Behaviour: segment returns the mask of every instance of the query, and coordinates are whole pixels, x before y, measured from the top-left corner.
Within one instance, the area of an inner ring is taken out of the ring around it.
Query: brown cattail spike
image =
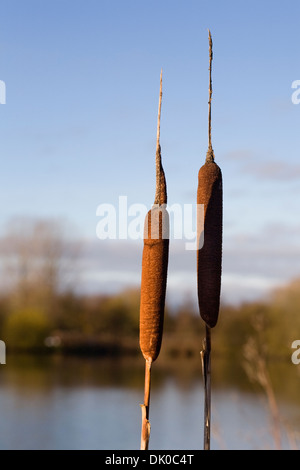
[[[197,259],[198,300],[199,304],[200,314],[206,324],[205,335],[205,339],[201,353],[205,395],[204,422],[204,449],[209,451],[210,447],[211,393],[211,328],[215,326],[218,320],[220,301],[221,275],[222,249],[222,173],[215,161],[214,153],[211,141],[211,112],[212,90],[212,80],[211,76],[213,55],[212,48],[212,40],[210,30],[209,32],[209,75],[208,128],[208,149],[205,164],[199,169],[198,178],[197,204],[204,207],[204,220],[199,219],[197,226],[197,240],[203,242],[202,246],[198,245]],[[204,225],[204,235],[201,233]]]
[[[217,324],[220,302],[221,278],[222,249],[222,174],[218,165],[216,164],[211,142],[211,111],[212,81],[211,76],[213,52],[212,51],[212,38],[209,30],[209,60],[210,64],[209,69],[209,113],[208,118],[209,122],[208,131],[209,135],[208,144],[208,149],[205,164],[199,169],[198,180],[197,203],[204,205],[204,244],[202,248],[198,249],[197,254],[198,296],[200,315],[209,327],[213,327]]]
[[[206,162],[199,171],[198,178],[197,204],[204,204],[204,244],[202,248],[198,250],[197,264],[198,278],[198,298],[200,313],[201,316],[208,326],[213,327],[216,325],[218,319],[220,302],[222,253],[222,174],[220,169],[215,162]]]
[[[169,241],[168,237],[169,219],[168,213],[165,207],[161,206],[157,206],[152,208],[148,213],[146,219],[144,245],[142,261],[141,295],[140,310],[140,347],[145,359],[150,359],[154,362],[159,354],[161,345],[163,328],[168,261],[168,257]]]
[[[160,125],[162,94],[162,71],[160,77],[160,89],[158,115],[156,157],[156,193],[153,207],[148,213],[145,221],[144,244],[142,263],[141,291],[140,314],[140,346],[145,359],[155,361],[160,351],[162,336],[168,263],[169,237],[169,216],[166,208],[167,198],[167,193],[165,176],[161,160],[160,133]]]
[[[211,391],[211,328],[215,326],[218,320],[220,301],[221,275],[222,247],[222,174],[220,169],[215,162],[215,158],[211,140],[211,112],[212,90],[212,61],[213,57],[211,32],[209,30],[209,90],[208,113],[208,149],[205,164],[199,169],[198,178],[197,204],[204,208],[204,216],[203,220],[199,219],[197,225],[197,240],[203,242],[202,246],[198,245],[197,258],[198,303],[199,303],[200,315],[206,324],[205,337],[201,353],[205,395],[204,420],[204,450],[210,450]],[[201,232],[204,226],[204,236]]]
[[[151,366],[158,356],[160,351],[162,339],[167,278],[169,243],[169,215],[166,208],[167,196],[166,180],[161,160],[160,133],[160,124],[162,93],[162,72],[160,78],[160,90],[158,116],[156,156],[156,190],[154,204],[146,216],[144,232],[144,244],[142,262],[141,289],[140,308],[140,347],[146,362],[145,377],[145,388],[144,403],[142,406],[142,421],[141,450],[147,450],[150,436],[149,408],[150,400],[150,388]]]

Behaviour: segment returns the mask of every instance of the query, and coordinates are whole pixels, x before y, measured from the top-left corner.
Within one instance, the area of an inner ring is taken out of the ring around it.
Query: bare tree
[[[258,383],[262,388],[266,396],[272,422],[271,430],[274,440],[275,448],[279,450],[282,449],[281,422],[279,408],[272,382],[268,369],[266,356],[267,346],[263,336],[266,329],[264,315],[262,311],[255,316],[253,321],[254,335],[249,337],[248,340],[244,346],[244,359],[243,364],[250,381]]]
[[[43,305],[44,309],[48,311],[54,308],[55,299],[58,293],[70,283],[75,271],[74,266],[79,250],[79,244],[70,236],[66,224],[59,220],[43,220],[19,219],[13,221],[8,225],[6,233],[0,241],[0,260],[2,267],[2,289],[11,291],[13,302],[16,306],[26,307],[33,304]]]

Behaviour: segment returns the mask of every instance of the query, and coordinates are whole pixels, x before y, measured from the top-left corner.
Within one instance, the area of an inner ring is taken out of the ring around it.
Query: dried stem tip
[[[208,30],[209,34],[209,91],[208,112],[208,150],[206,158],[206,161],[214,161],[214,153],[212,148],[211,135],[211,113],[212,91],[212,71],[213,49],[213,45],[210,30]]]
[[[162,101],[162,71],[161,69],[160,80],[160,86],[159,101],[158,112],[157,131],[156,154],[156,190],[154,204],[156,205],[167,204],[167,197],[165,176],[164,171],[162,165],[161,157],[160,134],[161,109]]]

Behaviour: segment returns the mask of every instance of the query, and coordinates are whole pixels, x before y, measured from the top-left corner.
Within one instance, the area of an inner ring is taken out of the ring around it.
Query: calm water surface
[[[54,357],[38,358],[26,357],[9,359],[6,366],[0,366],[0,449],[43,449],[104,449],[108,450],[139,449],[141,412],[139,405],[143,400],[143,361],[134,358],[124,361],[83,358],[64,358]],[[202,449],[203,433],[203,388],[200,369],[187,370],[183,367],[175,367],[167,372],[154,364],[153,371],[150,416],[151,428],[150,449]],[[233,380],[222,384],[216,379],[212,397],[212,449],[274,449],[272,434],[272,424],[265,395],[254,392],[253,387],[237,383]],[[290,395],[279,387],[280,395],[278,400],[283,428],[282,448],[299,448],[300,412],[300,399],[297,400],[298,393],[292,390]],[[295,368],[288,370],[295,375],[295,386],[300,386],[299,375]]]

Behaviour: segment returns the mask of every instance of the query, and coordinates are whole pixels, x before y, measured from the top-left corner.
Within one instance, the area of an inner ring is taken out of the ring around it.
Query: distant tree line
[[[77,244],[70,244],[60,224],[46,221],[32,223],[24,222],[12,225],[0,243],[2,288],[0,295],[0,339],[5,341],[8,350],[18,351],[33,350],[106,354],[110,355],[122,353],[139,354],[139,289],[132,289],[113,295],[80,295],[76,293],[68,276],[70,265],[74,262],[78,248]],[[265,301],[248,302],[237,306],[229,305],[222,305],[218,324],[213,330],[214,354],[234,360],[243,355],[244,348],[250,338],[254,338],[264,354],[271,360],[292,356],[291,345],[294,340],[300,339],[300,280],[296,280],[276,291]],[[161,356],[199,356],[204,329],[197,308],[187,301],[175,307],[167,306],[165,314],[164,332]]]

